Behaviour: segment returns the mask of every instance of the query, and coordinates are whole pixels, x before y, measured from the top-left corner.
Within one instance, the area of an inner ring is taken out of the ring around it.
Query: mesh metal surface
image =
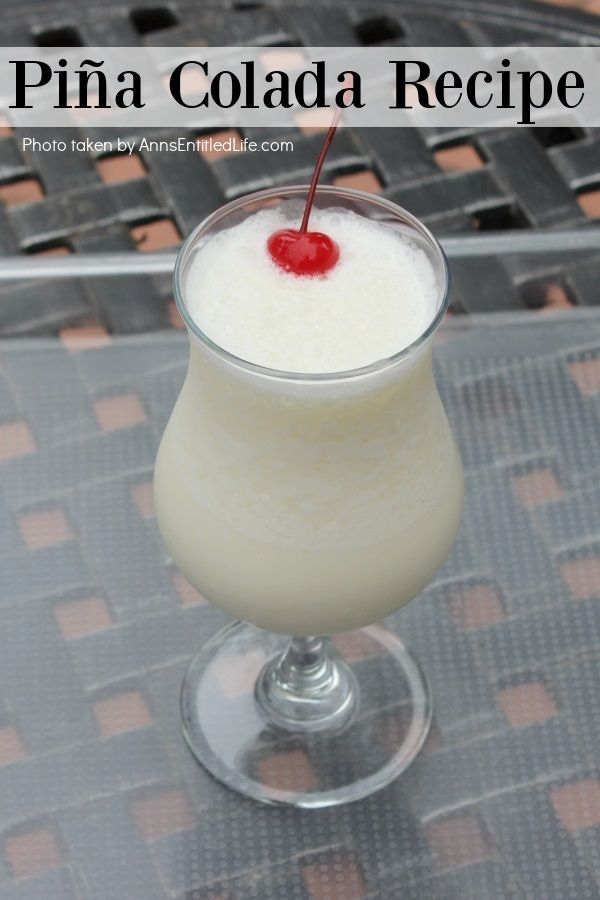
[[[600,897],[600,794],[598,689],[600,682],[600,523],[599,519],[600,313],[592,310],[555,317],[523,314],[455,320],[437,343],[438,382],[464,457],[468,498],[461,532],[448,563],[427,591],[390,621],[423,663],[434,689],[434,727],[426,748],[407,773],[383,792],[346,807],[315,812],[269,808],[245,800],[218,785],[192,760],[180,732],[178,694],[185,667],[197,647],[227,621],[177,574],[162,547],[152,509],[150,482],[155,449],[186,369],[186,340],[175,332],[112,340],[103,346],[69,349],[59,341],[6,341],[0,344],[0,891],[3,900],[207,900],[364,898],[581,900]],[[307,760],[283,761],[301,771]]]
[[[271,3],[205,4],[182,2],[127,3],[111,1],[100,5],[26,2],[9,6],[0,38],[6,45],[241,45],[288,46],[418,45],[587,44],[600,42],[599,19],[576,12],[527,2],[380,2],[376,6],[360,3]],[[20,133],[5,125],[0,146],[0,254],[120,251],[178,243],[203,217],[227,200],[260,188],[308,181],[323,135],[301,131],[245,129],[243,136],[256,140],[291,137],[296,145],[293,153],[237,153],[211,160],[199,153],[143,153],[109,175],[92,153],[23,152]],[[584,225],[600,216],[600,146],[597,130],[537,128],[524,130],[424,129],[348,129],[337,137],[325,167],[324,181],[359,177],[356,184],[383,193],[421,218],[437,233]],[[135,281],[88,279],[76,283],[25,283],[0,287],[0,334],[56,334],[60,328],[94,321],[114,333],[153,330],[169,326],[170,279],[141,277]],[[462,313],[599,303],[595,288],[600,276],[600,252],[481,259],[481,278],[472,278],[466,264],[455,265],[454,310]],[[106,140],[107,129],[67,130],[52,133],[56,139],[88,136]],[[149,138],[173,139],[181,134],[164,130],[143,132]],[[110,131],[132,139],[142,133]]]

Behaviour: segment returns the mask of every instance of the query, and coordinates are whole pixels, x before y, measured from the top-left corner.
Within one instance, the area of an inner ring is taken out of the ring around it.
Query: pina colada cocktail
[[[242,621],[213,638],[191,664],[182,692],[184,731],[194,753],[219,779],[247,794],[268,801],[320,806],[352,800],[382,786],[409,764],[425,738],[431,717],[425,677],[399,640],[380,625],[362,629],[401,608],[428,583],[447,556],[459,527],[463,488],[461,464],[433,378],[430,340],[446,308],[447,273],[440,247],[418,221],[389,201],[356,192],[324,187],[317,194],[310,229],[332,243],[295,258],[283,265],[272,251],[273,235],[294,234],[306,188],[262,192],[224,207],[203,223],[181,250],[176,271],[177,300],[190,332],[190,368],[159,448],[155,476],[155,501],[161,532],[178,568],[209,601]],[[262,757],[279,753],[292,734],[295,748],[320,760],[317,783],[297,785],[261,764]],[[242,673],[248,685],[229,710],[223,686],[228,671]],[[392,717],[398,745],[380,740]],[[303,267],[316,261],[317,270],[304,275]],[[353,632],[332,641],[319,636]]]

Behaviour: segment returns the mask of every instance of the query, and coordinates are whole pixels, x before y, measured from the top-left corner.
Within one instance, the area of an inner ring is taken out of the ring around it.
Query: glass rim
[[[425,225],[419,219],[397,204],[386,198],[359,190],[328,185],[318,186],[315,199],[324,196],[343,197],[369,203],[398,216],[423,237],[435,252],[441,264],[443,283],[440,288],[441,302],[429,324],[416,339],[396,353],[363,366],[347,370],[317,373],[294,372],[266,367],[239,357],[222,347],[205,334],[190,315],[184,299],[183,268],[200,235],[210,227],[250,201],[257,201],[306,195],[310,185],[295,185],[264,189],[244,195],[223,205],[203,219],[187,238],[178,252],[173,273],[174,296],[177,308],[190,332],[202,342],[209,350],[228,363],[253,373],[275,379],[291,381],[332,382],[361,377],[390,368],[405,359],[426,343],[437,329],[448,308],[449,300],[450,274],[447,259],[439,242]]]

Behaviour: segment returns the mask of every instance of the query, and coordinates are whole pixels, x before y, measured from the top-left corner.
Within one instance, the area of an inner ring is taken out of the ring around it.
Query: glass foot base
[[[337,728],[314,730],[289,730],[271,720],[257,699],[256,685],[265,666],[285,650],[290,638],[256,629],[244,623],[235,623],[222,630],[205,645],[191,663],[182,685],[181,704],[184,735],[194,756],[215,778],[242,794],[269,803],[317,808],[349,802],[366,796],[388,784],[407,768],[425,742],[431,719],[430,689],[419,665],[393,633],[378,625],[332,637],[334,651],[351,671],[356,692],[352,713]]]

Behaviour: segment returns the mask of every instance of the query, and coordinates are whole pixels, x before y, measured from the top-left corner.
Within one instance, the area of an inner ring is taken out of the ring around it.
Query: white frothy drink
[[[323,277],[300,277],[283,272],[265,251],[267,239],[274,231],[295,224],[278,209],[268,209],[219,234],[198,250],[190,269],[186,286],[189,312],[201,330],[218,345],[242,359],[270,368],[292,372],[321,373],[354,369],[391,356],[414,341],[423,332],[435,314],[435,275],[425,253],[387,228],[344,210],[314,210],[310,223],[311,230],[323,232],[336,241],[340,250],[339,262]]]
[[[184,273],[183,293],[187,310],[198,329],[234,361],[192,333],[189,371],[159,449],[155,475],[155,498],[159,523],[168,548],[181,571],[210,601],[240,619],[274,631],[292,634],[327,634],[362,627],[398,609],[424,588],[447,556],[458,529],[462,505],[462,472],[459,457],[433,380],[430,343],[426,341],[396,361],[378,364],[417,341],[433,320],[440,303],[440,281],[424,249],[392,229],[345,210],[313,211],[309,228],[326,232],[340,247],[339,263],[323,277],[299,277],[282,271],[269,257],[265,241],[275,229],[297,225],[278,208],[262,211],[199,242]],[[371,367],[362,373],[326,378],[288,377],[254,370],[239,359],[271,370],[312,376]]]

